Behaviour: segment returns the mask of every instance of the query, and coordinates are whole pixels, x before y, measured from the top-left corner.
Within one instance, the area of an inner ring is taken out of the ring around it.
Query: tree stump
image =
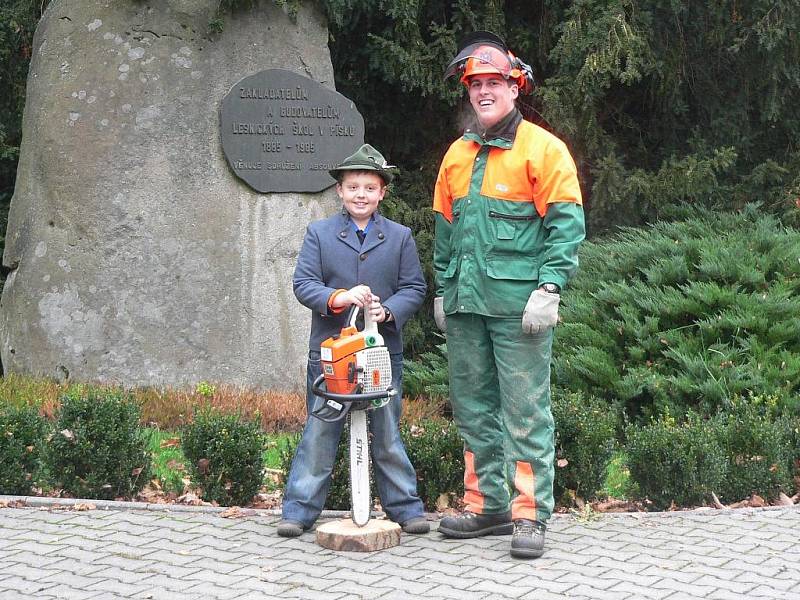
[[[318,544],[329,549],[339,551],[372,552],[392,547],[398,545],[400,541],[401,527],[392,521],[371,519],[365,526],[359,527],[348,518],[323,524],[316,529],[316,539]]]

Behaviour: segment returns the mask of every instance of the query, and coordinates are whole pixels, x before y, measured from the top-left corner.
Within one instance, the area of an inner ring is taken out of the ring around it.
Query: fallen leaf
[[[561,458],[557,460],[557,467],[562,468],[566,467],[569,463],[567,459],[565,458]]]
[[[69,429],[65,429],[60,431],[60,434],[67,439],[71,441],[75,439],[74,433],[70,430]]]
[[[766,501],[760,496],[756,494],[753,494],[750,499],[750,506],[755,507],[762,507],[767,506]]]
[[[78,503],[72,506],[73,510],[78,511],[87,511],[96,509],[96,505],[95,505],[91,503]]]
[[[781,492],[779,495],[779,504],[789,506],[791,506],[795,504],[794,500],[786,495],[785,493]]]
[[[198,460],[196,465],[199,473],[202,474],[207,474],[209,469],[209,465],[210,463],[209,459],[202,458]]]
[[[730,508],[721,503],[719,499],[716,494],[712,491],[712,500],[715,507],[719,509],[727,509]]]
[[[450,505],[449,497],[447,493],[443,493],[438,496],[436,503],[436,507],[437,511],[442,511],[449,507]]]
[[[189,492],[181,496],[176,499],[176,503],[180,504],[197,506],[202,505],[208,505],[208,503],[203,502],[197,495],[191,492]]]
[[[140,468],[134,468],[131,472],[131,476],[135,477],[141,474],[143,467],[138,467]]]
[[[180,437],[173,437],[175,438],[164,439],[160,444],[160,448],[172,448],[180,446]]]
[[[236,506],[231,506],[219,514],[223,518],[241,518],[243,515],[240,507]]]
[[[170,470],[185,471],[185,466],[183,462],[173,459],[168,461],[166,465]]]

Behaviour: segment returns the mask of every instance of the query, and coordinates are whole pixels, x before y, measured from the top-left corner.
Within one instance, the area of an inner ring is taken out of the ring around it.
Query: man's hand
[[[533,334],[544,332],[546,329],[555,327],[558,321],[558,309],[560,301],[560,294],[548,293],[541,289],[536,289],[531,294],[523,312],[522,321],[522,326],[524,333]]]
[[[358,285],[348,290],[336,295],[331,302],[331,308],[343,308],[351,305],[355,305],[362,308],[368,306],[371,301],[372,296],[370,288],[365,285]]]
[[[435,323],[437,327],[442,333],[446,333],[446,316],[443,309],[443,297],[434,297],[434,317]]]

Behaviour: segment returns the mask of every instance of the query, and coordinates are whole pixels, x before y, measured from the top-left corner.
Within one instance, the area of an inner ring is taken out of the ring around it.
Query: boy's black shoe
[[[277,532],[280,537],[298,537],[308,528],[298,521],[288,520],[281,520],[277,525]]]
[[[446,517],[441,520],[438,531],[447,537],[458,538],[471,538],[489,535],[507,535],[512,533],[513,527],[510,512],[491,514],[478,514],[466,511],[463,515],[452,517]]]
[[[427,534],[430,530],[430,525],[424,516],[417,517],[413,517],[402,523],[401,526],[403,532],[411,534]]]
[[[539,521],[535,521],[524,519],[519,519],[514,521],[514,529],[511,544],[510,555],[519,558],[539,558],[544,552],[544,548],[546,525]]]

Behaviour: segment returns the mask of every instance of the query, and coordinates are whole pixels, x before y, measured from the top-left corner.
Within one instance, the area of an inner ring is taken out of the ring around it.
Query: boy
[[[324,339],[339,333],[345,322],[347,308],[356,305],[371,313],[390,352],[393,386],[399,394],[385,406],[370,411],[371,452],[376,483],[384,512],[407,533],[423,534],[430,531],[416,489],[416,473],[408,458],[399,433],[402,396],[402,327],[421,305],[426,289],[415,244],[409,228],[384,218],[376,211],[393,177],[384,156],[366,143],[329,173],[337,179],[336,190],[343,203],[341,214],[311,223],[308,227],[293,277],[294,292],[299,301],[313,311],[307,370],[307,422],[287,479],[281,520],[278,524],[278,535],[295,538],[313,525],[323,508],[330,484],[332,470],[344,420],[329,423],[311,416],[311,411],[323,401],[311,393],[311,384],[320,373],[320,344]]]

